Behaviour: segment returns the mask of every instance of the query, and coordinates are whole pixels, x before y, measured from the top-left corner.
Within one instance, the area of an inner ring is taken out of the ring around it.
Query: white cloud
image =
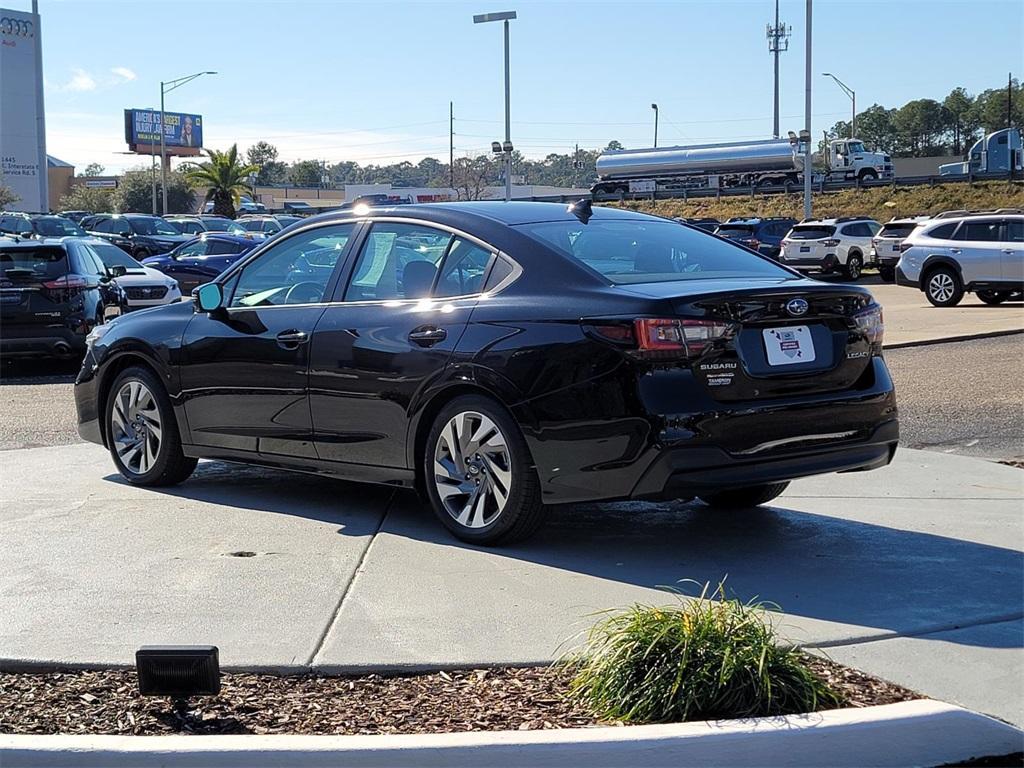
[[[122,67],[114,67],[109,71],[125,82],[137,80],[137,76],[134,71],[126,67]]]
[[[96,82],[90,74],[82,69],[76,68],[72,70],[72,77],[60,90],[76,92],[86,92],[95,90],[97,86]]]

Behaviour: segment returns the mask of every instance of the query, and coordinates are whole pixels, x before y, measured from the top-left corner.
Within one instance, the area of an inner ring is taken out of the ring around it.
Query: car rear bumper
[[[6,326],[0,332],[0,357],[48,357],[69,358],[82,355],[85,350],[85,335],[67,328],[41,327],[37,329],[20,329],[16,327]]]
[[[918,281],[910,279],[902,270],[898,265],[895,270],[895,281],[897,285],[921,289]]]
[[[898,421],[893,419],[876,428],[868,439],[849,445],[824,445],[802,453],[765,460],[746,461],[715,447],[678,448],[666,452],[651,465],[631,493],[632,498],[682,498],[733,488],[781,482],[823,473],[861,471],[879,468],[890,463],[896,452],[899,435]]]
[[[781,264],[802,271],[814,271],[829,272],[835,270],[839,265],[839,260],[835,254],[828,254],[820,257],[816,256],[801,256],[789,257],[779,260]]]

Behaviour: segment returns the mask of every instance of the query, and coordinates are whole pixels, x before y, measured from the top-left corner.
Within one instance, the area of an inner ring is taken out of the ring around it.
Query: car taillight
[[[44,294],[53,301],[60,302],[67,301],[85,291],[88,285],[87,281],[84,277],[76,275],[69,275],[50,281],[44,281],[42,284]]]
[[[827,239],[822,243],[827,247],[837,247],[840,243],[840,239]]]
[[[731,339],[737,331],[737,325],[723,321],[682,318],[637,318],[631,324],[595,322],[586,326],[590,333],[623,348],[632,357],[645,360],[675,360],[695,358],[717,343]]]
[[[899,244],[899,250],[901,253],[904,252],[912,247],[912,244],[904,241]]]
[[[883,311],[879,305],[872,305],[854,315],[853,318],[857,327],[877,351],[880,351],[883,342],[884,330]]]

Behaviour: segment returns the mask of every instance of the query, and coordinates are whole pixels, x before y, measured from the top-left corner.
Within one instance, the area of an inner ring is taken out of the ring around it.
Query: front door
[[[1002,281],[1002,259],[1000,239],[1001,222],[997,219],[970,219],[962,222],[954,237],[955,243],[951,251],[961,266],[962,277],[965,284],[980,282],[988,283]]]
[[[1002,280],[1024,286],[1024,219],[1005,219],[1001,246]]]
[[[316,328],[312,342],[310,373],[310,401],[317,452],[322,459],[356,464],[407,468],[406,440],[411,404],[441,375],[467,324],[495,254],[485,244],[425,225],[380,221],[373,224],[360,249],[346,287],[339,287],[340,302],[329,304]]]
[[[308,397],[308,372],[310,341],[344,259],[355,224],[327,224],[300,230],[267,249],[224,282],[224,308],[209,314],[197,313],[187,327],[182,344],[181,380],[182,396],[193,444],[238,451],[299,457],[314,457]]]

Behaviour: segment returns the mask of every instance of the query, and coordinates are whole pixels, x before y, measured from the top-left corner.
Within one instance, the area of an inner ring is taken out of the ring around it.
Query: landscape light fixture
[[[505,199],[507,203],[511,198],[512,146],[510,136],[510,90],[509,21],[517,18],[517,13],[513,11],[498,12],[473,15],[474,24],[501,21],[504,27],[504,74],[505,96],[505,138],[504,142],[505,164]],[[492,151],[495,146],[492,142]]]
[[[143,646],[136,653],[136,667],[140,696],[165,696],[180,701],[197,696],[217,695],[220,691],[219,649],[215,646]]]
[[[162,214],[167,215],[167,162],[165,144],[165,124],[164,120],[165,110],[165,94],[192,81],[204,75],[217,75],[217,71],[203,71],[169,81],[161,81],[160,86],[161,97],[160,102],[160,139],[162,174]]]

